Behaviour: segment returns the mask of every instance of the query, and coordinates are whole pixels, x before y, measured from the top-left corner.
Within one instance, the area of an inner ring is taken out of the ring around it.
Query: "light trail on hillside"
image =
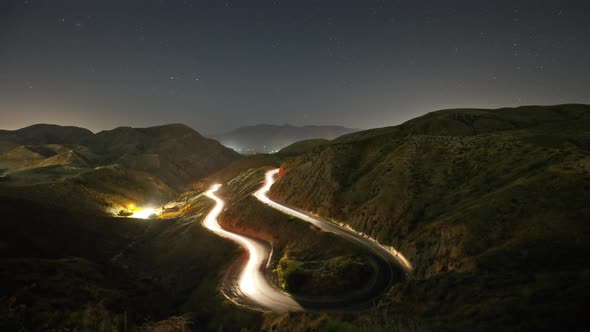
[[[263,270],[269,259],[269,249],[259,242],[244,236],[223,229],[218,222],[218,218],[224,208],[225,202],[214,193],[222,186],[219,184],[214,184],[204,195],[214,200],[216,204],[203,221],[203,225],[208,229],[220,236],[234,241],[247,250],[249,257],[247,262],[240,274],[237,283],[238,288],[245,297],[251,301],[262,307],[276,312],[299,311],[304,310],[294,299],[287,294],[281,292],[270,285],[264,277]]]
[[[376,254],[387,260],[393,259],[406,273],[412,272],[413,268],[410,262],[399,252],[393,248],[385,246],[373,239],[363,234],[343,225],[338,224],[317,216],[285,206],[272,200],[268,197],[268,193],[275,180],[275,175],[279,172],[279,168],[267,172],[265,176],[265,184],[253,195],[261,202],[271,207],[284,213],[308,222],[325,231],[333,233],[353,242],[361,244],[369,248]]]

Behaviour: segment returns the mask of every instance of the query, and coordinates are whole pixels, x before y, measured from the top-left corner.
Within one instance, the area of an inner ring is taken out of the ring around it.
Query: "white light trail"
[[[308,222],[325,231],[331,232],[351,240],[373,248],[379,248],[384,252],[392,256],[407,273],[411,272],[413,268],[410,262],[398,251],[391,247],[382,245],[374,239],[343,224],[337,224],[309,214],[298,211],[280,204],[272,200],[268,196],[268,192],[275,181],[274,177],[279,172],[279,168],[266,172],[265,183],[263,187],[254,193],[254,196],[263,203],[284,213]]]
[[[303,310],[301,306],[291,297],[270,286],[264,277],[261,269],[265,264],[269,255],[267,248],[260,243],[243,236],[228,231],[222,228],[218,222],[218,217],[223,210],[225,202],[214,194],[222,186],[219,184],[215,184],[204,194],[216,202],[215,206],[206,217],[203,222],[204,226],[218,235],[229,239],[239,244],[247,250],[249,255],[248,261],[241,273],[239,278],[238,285],[241,291],[247,298],[261,306],[276,312],[297,311]]]

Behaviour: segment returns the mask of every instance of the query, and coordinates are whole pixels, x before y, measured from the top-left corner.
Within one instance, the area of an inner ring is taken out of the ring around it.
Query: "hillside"
[[[363,246],[357,246],[331,233],[323,232],[305,222],[276,211],[260,202],[252,194],[259,189],[264,177],[267,167],[255,167],[246,169],[236,176],[230,178],[224,177],[231,172],[217,174],[225,180],[226,186],[222,187],[221,194],[228,204],[220,218],[220,223],[225,229],[259,239],[272,244],[272,256],[267,269],[268,278],[279,287],[283,288],[295,296],[302,296],[307,300],[313,299],[327,301],[340,297],[356,297],[355,291],[370,285],[371,277],[375,275],[374,260]],[[229,168],[236,169],[237,164]],[[402,278],[396,274],[395,278]]]
[[[284,125],[280,126],[276,125],[260,124],[253,126],[247,126],[238,128],[226,133],[212,136],[226,146],[230,147],[243,154],[264,153],[271,153],[276,152],[289,145],[299,141],[311,139],[333,139],[339,136],[357,131],[359,130],[337,126],[299,126]]]
[[[13,131],[0,131],[0,141],[3,149],[0,153],[0,195],[36,201],[44,205],[96,214],[103,214],[131,204],[147,204],[156,206],[175,198],[180,191],[191,187],[193,182],[225,166],[241,156],[215,141],[205,138],[189,127],[177,124],[146,128],[123,127],[95,134],[84,128],[39,124]]]
[[[347,223],[352,227],[400,250],[415,266],[414,279],[393,288],[388,299],[379,308],[380,315],[390,317],[401,310],[405,315],[439,328],[468,330],[481,329],[492,321],[508,330],[547,328],[553,326],[570,329],[580,326],[576,318],[588,293],[588,261],[583,258],[590,254],[590,234],[587,222],[590,216],[590,105],[561,105],[548,107],[527,107],[493,110],[447,110],[430,113],[395,127],[382,128],[345,135],[308,153],[286,161],[281,168],[280,179],[271,190],[271,196],[287,204]]]
[[[281,149],[278,154],[282,156],[293,156],[303,154],[323,145],[329,142],[329,140],[321,139],[309,139],[307,140],[299,141]]]
[[[149,222],[145,220],[126,219],[95,215],[87,212],[53,207],[19,198],[3,197],[0,192],[0,207],[4,216],[0,225],[0,331],[93,330],[107,331],[118,330],[147,330],[154,325],[176,322],[181,326],[177,329],[218,330],[219,325],[235,331],[245,326],[260,326],[260,317],[248,312],[241,312],[225,302],[217,288],[223,269],[240,255],[234,246],[202,228],[200,222],[211,206],[210,200],[195,193],[193,202],[187,208],[192,212],[184,217]]]
[[[493,110],[465,109],[436,111],[397,126],[350,133],[332,140],[314,139],[297,142],[274,154],[260,154],[243,157],[181,124],[139,129],[124,127],[95,134],[57,135],[51,125],[52,136],[1,132],[1,138],[10,149],[0,152],[0,207],[5,217],[0,227],[0,329],[104,328],[151,329],[161,325],[193,330],[346,331],[489,331],[498,326],[507,331],[538,330],[584,330],[584,305],[589,294],[590,227],[590,105],[560,105],[547,107],[534,106]],[[301,299],[355,298],[356,291],[371,283],[377,270],[369,253],[332,234],[262,204],[251,194],[261,186],[266,170],[282,167],[270,194],[274,200],[341,222],[399,250],[415,268],[409,275],[395,277],[397,283],[368,310],[264,314],[237,307],[221,294],[246,258],[238,246],[204,229],[200,223],[214,203],[202,194],[212,183],[223,183],[218,195],[227,202],[219,221],[226,229],[265,241],[273,247],[265,272],[269,282]],[[105,213],[110,206],[126,206],[129,202],[159,204],[172,200],[181,203],[163,219],[154,220],[119,219]]]
[[[239,158],[238,154],[213,140],[205,138],[195,131],[185,125],[170,125],[147,128],[137,128],[123,127],[94,134],[88,130],[74,127],[63,127],[52,125],[36,125],[13,131],[0,131],[0,139],[3,143],[4,151],[0,151],[0,169],[3,169],[5,183],[14,185],[46,183],[59,179],[67,178],[91,171],[96,168],[116,164],[130,170],[148,173],[159,178],[170,187],[181,190],[190,186],[192,182],[217,170]],[[22,178],[26,178],[25,183],[11,180]],[[55,177],[57,169],[61,169],[59,176]],[[26,176],[20,176],[22,172],[26,172]]]
[[[120,128],[95,134],[80,128],[39,125],[1,134],[1,138],[10,149],[0,152],[0,207],[3,217],[0,223],[0,331],[27,330],[34,331],[57,330],[150,330],[158,326],[172,325],[177,327],[216,330],[221,326],[232,329],[260,324],[260,317],[228,305],[217,289],[221,273],[240,255],[234,246],[202,228],[200,222],[211,207],[211,201],[196,191],[181,196],[180,190],[191,187],[193,182],[239,158],[238,154],[182,125],[172,125],[148,128]],[[148,220],[115,217],[116,212],[129,205],[161,207],[164,203],[177,200],[179,204],[162,219]]]
[[[82,128],[69,126],[64,126],[44,124],[38,124],[12,131],[4,130],[0,130],[0,141],[9,142],[20,145],[32,145],[55,144],[83,144],[92,139],[93,134],[90,130]]]
[[[238,154],[213,140],[205,138],[192,129],[184,125],[177,124],[147,128],[135,128],[123,127],[97,133],[89,146],[103,156],[105,163],[119,163],[129,168],[148,172],[161,178],[170,185],[176,188],[186,188],[190,182],[205,176],[223,167],[229,163],[239,158]]]

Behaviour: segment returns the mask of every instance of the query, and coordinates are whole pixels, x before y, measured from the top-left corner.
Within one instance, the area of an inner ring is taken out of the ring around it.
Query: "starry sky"
[[[357,128],[370,128],[397,124],[436,109],[463,107],[491,108],[531,104],[590,103],[590,1],[504,1],[491,1],[283,0],[279,1],[103,0],[1,0],[0,5],[0,129],[14,129],[37,123],[50,123],[82,126],[95,131],[122,126],[138,127],[171,123],[184,123],[205,134],[219,133],[240,126],[260,123],[306,125],[340,125]]]

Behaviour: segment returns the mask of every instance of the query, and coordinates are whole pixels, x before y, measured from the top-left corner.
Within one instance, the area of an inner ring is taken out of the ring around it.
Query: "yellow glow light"
[[[142,208],[144,209],[139,209],[133,213],[132,218],[148,219],[150,216],[155,215],[157,216],[159,214],[159,210],[154,208]]]

